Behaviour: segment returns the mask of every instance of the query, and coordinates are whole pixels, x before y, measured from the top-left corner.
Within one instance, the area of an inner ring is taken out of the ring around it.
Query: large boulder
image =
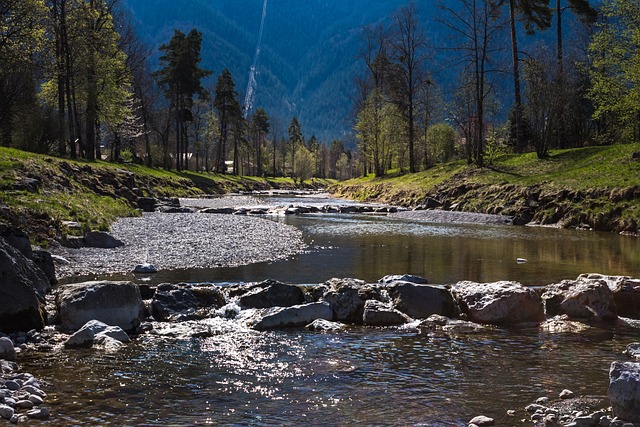
[[[614,416],[631,423],[640,423],[640,363],[632,362],[612,362],[609,373],[610,381],[608,393]]]
[[[321,289],[325,290],[320,300],[329,303],[333,312],[333,316],[336,321],[359,324],[363,323],[362,322],[365,302],[370,299],[382,300],[379,289],[364,282],[365,281],[354,279],[340,279],[334,278],[325,283]]]
[[[62,286],[56,296],[56,305],[58,312],[61,326],[64,330],[76,331],[89,321],[95,319],[103,322],[108,325],[121,327],[125,331],[135,330],[144,318],[144,306],[138,286],[130,282],[92,281],[76,284]]]
[[[401,325],[407,323],[411,320],[408,316],[382,302],[375,300],[367,300],[365,303],[363,313],[363,324],[369,326],[390,326]]]
[[[305,302],[305,298],[302,289],[297,286],[289,285],[274,281],[268,280],[261,283],[246,294],[240,297],[239,303],[246,308],[259,308],[282,307],[288,307],[301,304]]]
[[[52,256],[48,251],[40,250],[34,250],[32,254],[32,260],[37,267],[42,270],[45,275],[48,279],[50,284],[53,285],[57,283],[56,273],[54,260]]]
[[[201,319],[208,317],[210,310],[220,308],[225,304],[225,300],[219,288],[212,285],[188,284],[163,284],[158,286],[155,292],[151,306],[151,311],[154,318],[159,321],[180,321]]]
[[[25,331],[33,329],[43,329],[45,322],[44,297],[50,287],[49,281],[42,271],[38,268],[17,249],[0,237],[0,330],[6,332]]]
[[[458,304],[463,315],[470,321],[479,323],[501,325],[508,325],[526,322],[540,322],[544,320],[544,311],[542,302],[539,295],[535,291],[516,282],[509,282],[505,281],[490,283],[480,283],[465,281],[455,284],[452,288],[452,293]]]
[[[420,319],[427,318],[433,314],[437,314],[448,317],[453,317],[457,314],[456,305],[451,292],[443,286],[427,285],[422,285],[402,281],[391,284],[388,290],[389,295],[392,299],[395,308],[415,319]]]
[[[581,278],[577,280],[564,280],[560,283],[547,286],[542,296],[545,306],[545,310],[548,316],[553,316],[565,314],[574,319],[591,319],[599,321],[604,321],[615,320],[617,317],[617,310],[612,291],[604,280],[589,280]]]
[[[610,276],[599,274],[583,274],[578,277],[578,280],[604,281],[613,293],[614,300],[617,310],[617,314],[623,317],[635,319],[640,319],[640,280],[635,278],[620,276]]]
[[[330,321],[333,320],[333,312],[329,304],[325,302],[317,302],[315,303],[303,304],[290,307],[275,307],[270,309],[266,309],[260,316],[260,318],[251,326],[257,330],[265,330],[277,328],[303,326],[309,324],[318,319],[322,319]]]

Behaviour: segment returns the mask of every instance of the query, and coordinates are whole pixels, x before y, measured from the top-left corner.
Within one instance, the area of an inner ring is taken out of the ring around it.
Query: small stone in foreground
[[[574,397],[574,393],[571,390],[565,389],[560,393],[559,397],[562,399],[569,399]]]
[[[8,405],[0,404],[0,417],[6,419],[10,419],[13,417],[15,410]]]
[[[36,408],[31,410],[26,413],[29,418],[42,420],[44,419],[48,419],[50,415],[49,410],[45,407],[41,407],[43,408]]]
[[[492,418],[484,416],[478,416],[469,421],[470,426],[472,424],[477,426],[480,427],[486,427],[495,425],[495,420]]]

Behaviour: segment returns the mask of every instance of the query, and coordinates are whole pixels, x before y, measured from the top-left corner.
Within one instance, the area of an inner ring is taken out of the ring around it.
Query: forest
[[[0,0],[0,143],[4,146],[74,158],[138,163],[169,169],[261,176],[289,176],[302,181],[313,177],[343,179],[370,174],[382,176],[392,171],[415,172],[461,157],[481,168],[503,153],[533,151],[543,159],[554,149],[638,142],[640,105],[639,89],[640,5],[630,0],[608,0],[594,5],[585,0],[442,0],[436,4],[438,12],[428,23],[418,11],[427,2],[411,1],[386,17],[360,27],[357,61],[365,72],[345,77],[355,96],[351,118],[353,133],[340,140],[325,141],[307,134],[296,114],[286,117],[261,108],[244,108],[230,70],[209,70],[202,66],[203,33],[198,27],[185,31],[176,28],[159,46],[150,46],[137,31],[137,24],[124,0]],[[447,35],[435,40],[427,35],[435,30]],[[322,106],[331,118],[331,103]]]

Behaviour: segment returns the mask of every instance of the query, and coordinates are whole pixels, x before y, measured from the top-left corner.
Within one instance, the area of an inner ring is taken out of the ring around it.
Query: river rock
[[[334,332],[342,330],[346,328],[345,324],[338,322],[329,321],[324,319],[317,319],[304,327],[308,330],[315,332]]]
[[[156,266],[152,264],[146,263],[142,263],[144,264],[137,264],[132,271],[135,274],[152,274],[157,273],[158,270]]]
[[[369,326],[393,326],[407,323],[411,320],[408,316],[384,303],[376,300],[367,300],[365,303],[363,313],[363,324]]]
[[[288,285],[276,281],[268,280],[263,282],[246,294],[241,297],[239,302],[243,307],[251,308],[288,307],[301,304],[305,302],[304,292],[298,286]]]
[[[395,308],[415,319],[422,319],[427,318],[433,314],[437,314],[448,317],[453,317],[457,314],[455,302],[450,291],[444,287],[432,285],[423,285],[400,281],[397,281],[390,285],[388,292],[393,302]]]
[[[15,227],[4,224],[0,224],[0,237],[2,238],[10,245],[21,252],[26,258],[31,259],[32,257],[32,249],[29,236],[23,231]]]
[[[608,394],[614,415],[619,418],[625,421],[635,423],[640,423],[640,363],[632,362],[612,362],[609,374],[610,381]]]
[[[129,337],[119,326],[110,326],[102,322],[96,320],[92,320],[83,325],[81,328],[68,338],[64,345],[68,348],[87,347],[91,347],[95,343],[100,343],[102,337],[108,337],[122,343],[126,343],[130,341]]]
[[[119,247],[124,246],[124,242],[121,241],[115,238],[107,232],[93,231],[87,233],[84,237],[84,245],[87,247],[111,249]]]
[[[42,271],[30,260],[26,258],[23,254],[0,237],[0,330],[5,332],[24,331],[34,329],[41,330],[45,325],[44,297],[50,286],[49,281]]]
[[[329,303],[333,312],[334,320],[344,322],[362,324],[365,301],[371,299],[382,300],[379,289],[365,283],[364,281],[356,279],[340,279],[334,278],[323,284],[325,291],[321,299]]]
[[[145,212],[154,212],[156,208],[158,202],[156,198],[150,197],[139,197],[135,200],[139,208]]]
[[[7,337],[0,337],[0,359],[2,359],[10,361],[14,361],[16,358],[16,351],[14,347],[13,343],[11,339]]]
[[[76,284],[61,286],[56,298],[56,304],[62,329],[75,332],[90,320],[99,320],[109,325],[121,327],[125,331],[135,330],[144,318],[144,306],[138,286],[130,282],[93,281]]]
[[[452,293],[458,304],[463,315],[470,321],[479,323],[501,325],[508,325],[526,322],[540,322],[544,320],[544,310],[540,297],[535,291],[516,282],[509,282],[505,281],[492,283],[478,283],[466,281],[455,284],[452,288]]]
[[[427,284],[428,280],[420,276],[413,275],[409,274],[405,274],[401,275],[388,275],[378,280],[378,283],[385,285],[390,285],[396,282],[407,282],[415,284]]]
[[[604,281],[612,292],[618,315],[621,316],[634,319],[640,319],[640,280],[634,278],[623,276],[610,276],[591,273],[593,274],[584,274],[579,276],[578,280]]]
[[[624,354],[628,355],[628,356],[637,361],[640,361],[640,343],[635,342],[637,343],[632,343],[627,346],[624,352]]]
[[[10,420],[13,416],[15,412],[13,408],[9,406],[4,404],[0,404],[0,417],[4,419]]]
[[[604,280],[587,280],[580,278],[576,280],[564,280],[560,283],[547,286],[542,296],[545,306],[545,310],[548,316],[552,316],[565,314],[574,319],[592,319],[600,321],[608,321],[617,319],[617,311],[612,291]]]
[[[154,318],[159,321],[180,321],[201,319],[207,317],[210,311],[217,309],[225,305],[225,299],[222,293],[218,287],[207,284],[161,284],[157,288],[151,304],[151,311]]]
[[[495,425],[495,420],[492,418],[484,416],[478,416],[469,421],[469,423],[480,427],[489,427]]]
[[[260,319],[251,326],[257,330],[264,330],[285,327],[305,326],[317,319],[333,320],[333,311],[328,303],[324,302],[312,303],[287,307],[279,307],[267,309],[261,314]]]
[[[40,250],[34,250],[32,254],[32,260],[37,267],[40,268],[48,279],[50,284],[53,285],[57,283],[56,273],[54,260],[52,256],[48,251]]]
[[[421,335],[428,335],[434,332],[443,332],[450,335],[471,334],[486,331],[488,328],[480,324],[458,319],[451,319],[440,315],[434,314],[423,320],[418,325],[418,330]]]

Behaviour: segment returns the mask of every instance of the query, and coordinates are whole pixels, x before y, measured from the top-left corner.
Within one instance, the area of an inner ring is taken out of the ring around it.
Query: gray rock
[[[4,224],[0,224],[0,235],[8,244],[16,249],[22,253],[26,258],[31,259],[32,257],[32,249],[29,236],[23,231],[17,228]]]
[[[506,325],[528,322],[540,322],[544,320],[544,309],[540,298],[535,291],[516,282],[504,282],[490,283],[460,282],[453,286],[452,293],[462,312],[470,321],[487,324]]]
[[[228,207],[222,207],[220,208],[213,207],[209,208],[205,208],[200,210],[199,212],[203,213],[214,214],[233,214],[234,212],[234,208]]]
[[[30,409],[34,407],[35,406],[34,403],[29,400],[23,399],[25,400],[20,400],[15,403],[14,408],[23,409]]]
[[[62,329],[75,332],[90,320],[99,320],[109,325],[121,327],[125,331],[135,330],[144,318],[144,307],[138,286],[130,282],[94,281],[62,286],[56,297],[56,304]]]
[[[304,326],[312,322],[317,319],[333,320],[333,311],[328,303],[319,302],[289,307],[285,307],[268,309],[263,313],[261,317],[252,327],[257,330],[263,330],[286,327]]]
[[[427,284],[428,280],[420,276],[413,275],[409,274],[402,275],[388,275],[378,280],[378,283],[385,285],[389,285],[395,282],[407,282],[415,284]]]
[[[102,337],[109,337],[122,343],[126,343],[130,341],[129,337],[119,326],[110,326],[102,322],[95,320],[91,320],[84,325],[77,331],[68,338],[64,345],[68,348],[83,347],[91,347],[93,344],[101,341]]]
[[[84,242],[86,247],[101,248],[110,249],[119,247],[124,246],[124,242],[121,241],[115,238],[107,232],[92,231],[87,233],[84,237]]]
[[[147,263],[142,263],[144,264],[137,264],[134,268],[132,272],[138,274],[152,274],[157,273],[158,270],[155,265]]]
[[[610,276],[598,274],[585,274],[579,276],[578,280],[604,281],[613,293],[613,297],[617,310],[617,315],[634,319],[640,319],[640,280],[634,278],[622,276]]]
[[[565,280],[560,283],[547,286],[542,296],[545,305],[546,315],[551,316],[566,314],[571,318],[580,319],[592,319],[602,321],[616,320],[617,316],[617,310],[612,291],[604,280],[587,280],[582,277],[577,280]]]
[[[16,351],[13,344],[12,340],[7,337],[0,337],[0,359],[11,361],[15,361],[16,357]]]
[[[0,404],[0,417],[8,420],[12,418],[15,412],[13,408],[9,406],[4,404]]]
[[[219,308],[225,305],[225,300],[223,295],[219,288],[213,285],[181,284],[176,285],[168,284],[163,284],[157,288],[151,304],[151,311],[154,318],[159,321],[178,321],[200,319],[207,317],[210,310]]]
[[[611,365],[609,375],[610,380],[608,394],[614,415],[623,420],[629,422],[640,423],[640,363],[632,362],[613,362]]]
[[[342,330],[346,328],[346,325],[342,323],[336,322],[331,321],[323,319],[317,319],[310,323],[311,324],[306,325],[306,329],[316,332],[333,332]]]
[[[636,360],[640,360],[640,343],[632,343],[627,346],[627,347],[624,353],[631,357],[631,358]]]
[[[26,414],[29,418],[33,419],[44,420],[49,418],[50,416],[49,410],[45,407],[38,407],[40,408],[35,408],[27,412]]]
[[[454,299],[450,291],[444,287],[432,285],[422,285],[406,282],[396,281],[391,284],[388,290],[389,295],[392,299],[395,308],[415,319],[423,319],[435,314],[450,317],[455,317],[457,313]]]
[[[363,324],[369,326],[391,326],[405,324],[411,320],[408,316],[379,301],[373,300],[367,300],[365,303],[363,313]]]
[[[145,212],[154,212],[156,208],[158,202],[156,198],[150,197],[138,197],[136,200],[137,206]]]
[[[34,250],[32,255],[32,259],[35,265],[42,270],[45,275],[49,280],[49,283],[52,285],[57,283],[55,264],[52,255],[48,251],[40,250]]]
[[[436,332],[442,332],[449,335],[455,335],[479,333],[488,330],[485,326],[475,323],[458,319],[451,319],[438,315],[433,315],[426,319],[425,319],[419,323],[418,328],[420,334],[427,335]]]
[[[362,321],[365,301],[371,299],[382,299],[378,290],[361,280],[353,279],[340,279],[334,278],[323,284],[325,291],[320,299],[329,303],[333,312],[334,320],[343,322],[360,324]]]
[[[474,424],[478,426],[479,427],[487,427],[495,425],[495,420],[492,418],[484,416],[478,416],[473,418],[473,419],[469,421],[469,424]]]
[[[44,297],[50,286],[49,281],[42,271],[30,260],[25,257],[22,253],[7,243],[4,239],[0,237],[0,289],[0,330],[5,332],[24,331],[34,329],[41,330],[45,325]]]
[[[17,381],[13,380],[7,380],[4,385],[8,390],[15,391],[19,390],[21,387],[21,386]]]
[[[565,389],[561,391],[561,392],[559,395],[560,399],[570,399],[574,397],[574,393],[571,390]]]
[[[28,400],[29,400],[36,406],[42,405],[44,402],[44,400],[39,396],[34,394],[30,394],[28,398]]]
[[[261,283],[251,291],[240,298],[240,304],[245,307],[252,308],[288,307],[301,304],[305,302],[304,293],[298,286],[288,285],[275,281],[269,280]]]
[[[47,396],[46,392],[35,386],[31,385],[25,385],[20,389],[23,391],[30,394],[36,395],[42,398],[46,398]]]

